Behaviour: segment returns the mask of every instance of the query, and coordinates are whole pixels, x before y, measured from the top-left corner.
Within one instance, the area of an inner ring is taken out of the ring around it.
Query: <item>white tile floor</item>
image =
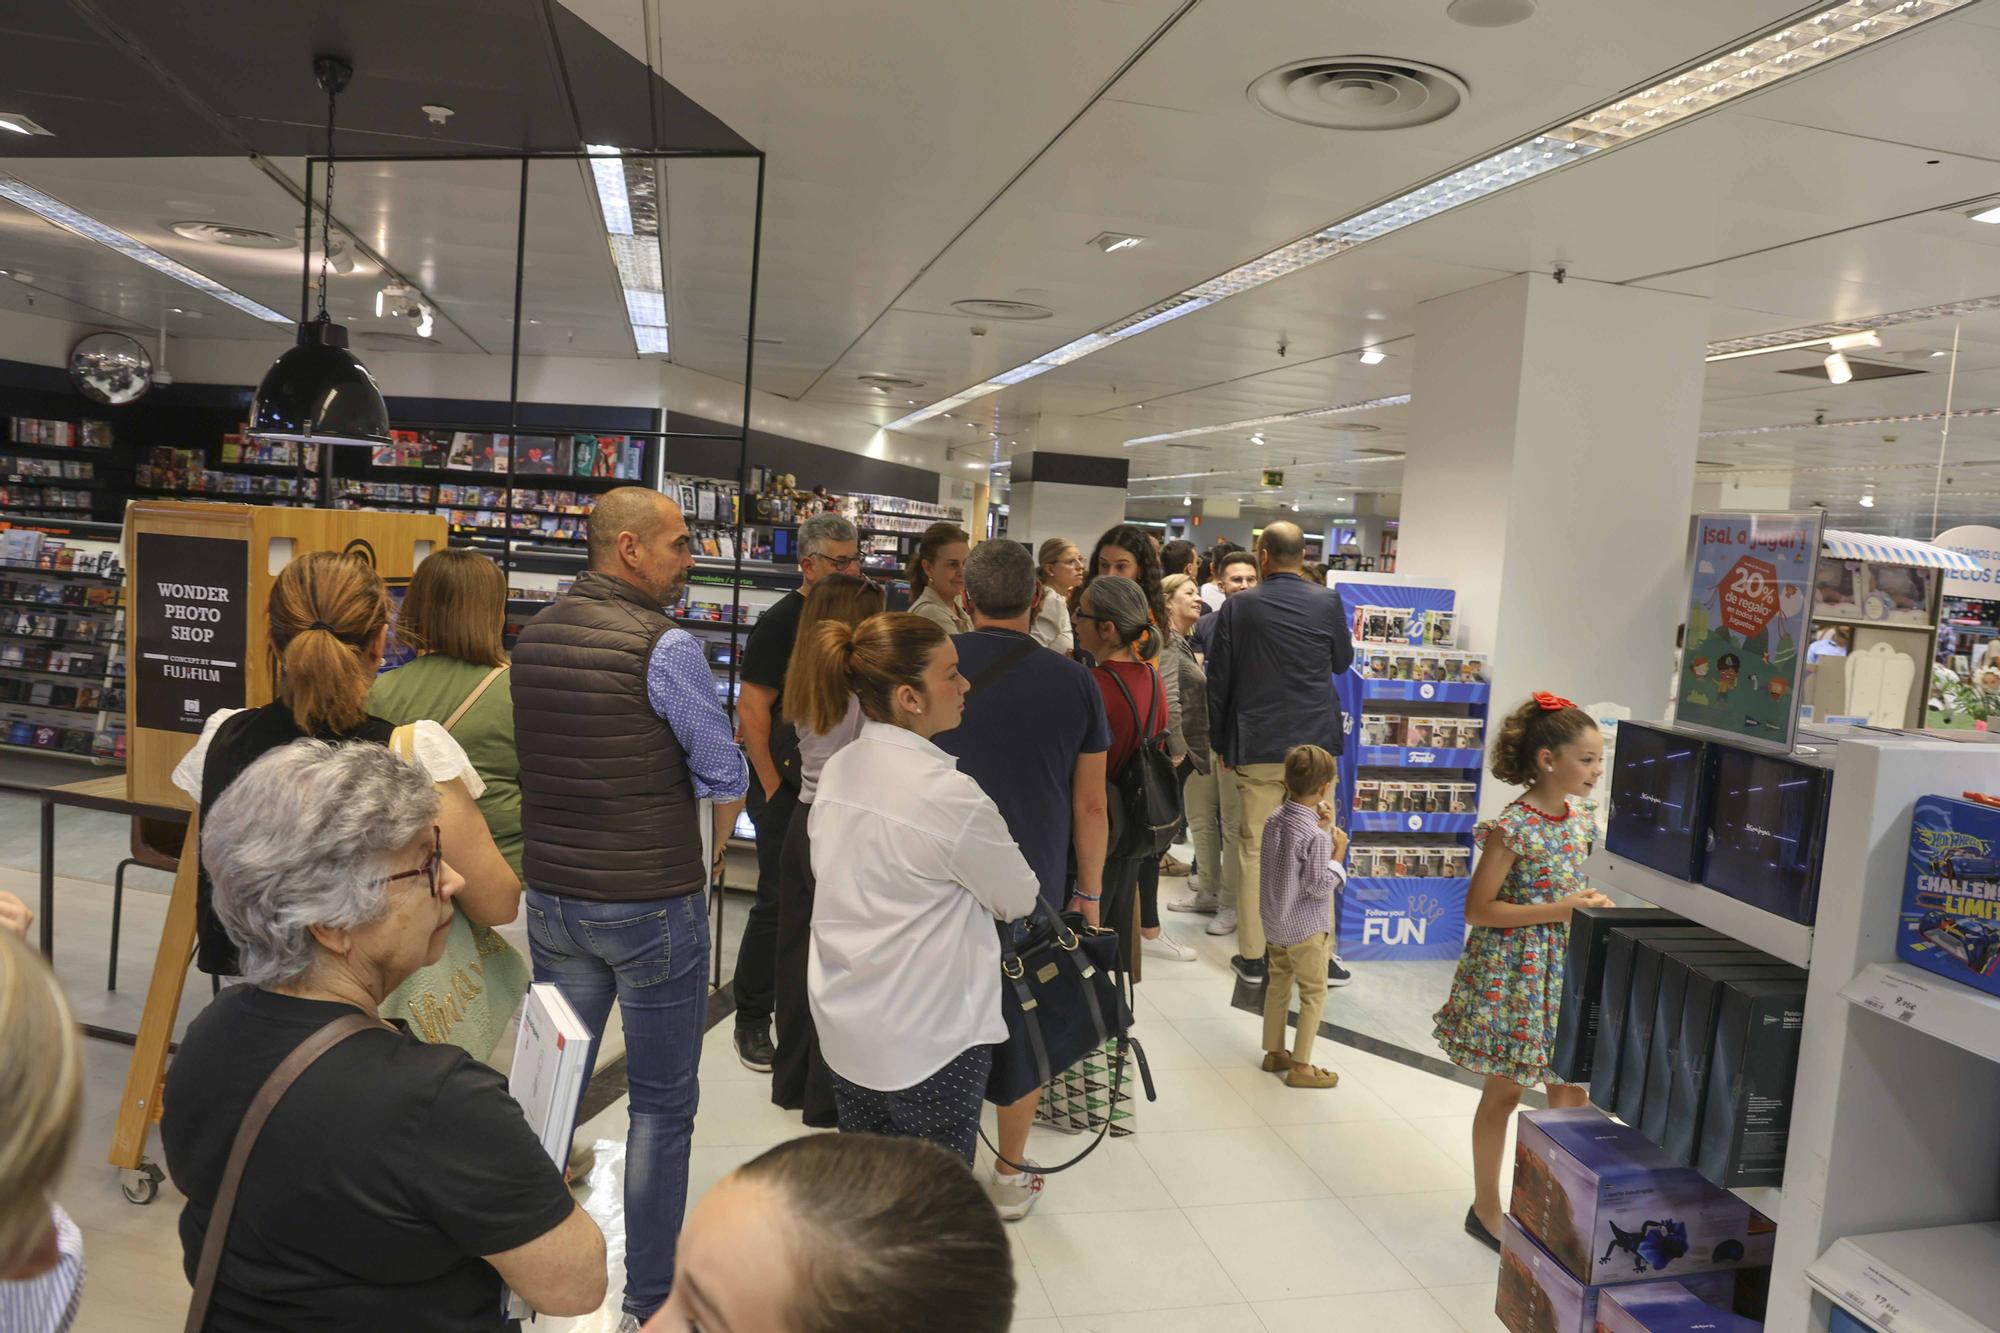
[[[1138,989],[1138,1028],[1158,1085],[1159,1101],[1138,1108],[1136,1135],[1107,1143],[1077,1169],[1052,1178],[1033,1215],[1011,1227],[1018,1288],[1015,1328],[1024,1333],[1284,1333],[1351,1328],[1415,1333],[1489,1333],[1502,1327],[1492,1314],[1498,1261],[1460,1229],[1471,1191],[1469,1132],[1476,1091],[1358,1050],[1322,1041],[1313,1059],[1342,1073],[1338,1089],[1294,1091],[1259,1069],[1261,1021],[1229,1007],[1232,986],[1222,942],[1201,935],[1199,921],[1182,917],[1167,928],[1201,954],[1192,964],[1148,963],[1148,979]],[[726,1023],[705,1044],[690,1188],[695,1195],[762,1149],[802,1132],[795,1116],[769,1106],[767,1082],[734,1061]],[[584,1201],[616,1239],[619,1184],[615,1145],[625,1126],[621,1102],[584,1129],[605,1146]],[[622,1276],[614,1273],[608,1310],[552,1327],[565,1333],[610,1333]],[[1327,1020],[1342,1023],[1341,1007],[1392,964],[1357,968],[1357,982],[1331,997]],[[1029,1153],[1046,1161],[1072,1154],[1080,1141],[1036,1130]]]
[[[1487,1333],[1500,1327],[1492,1314],[1497,1260],[1459,1229],[1470,1195],[1469,1121],[1477,1093],[1456,1083],[1323,1039],[1313,1059],[1342,1073],[1338,1089],[1295,1092],[1259,1070],[1260,1020],[1231,1008],[1226,942],[1202,935],[1200,918],[1169,916],[1168,929],[1200,954],[1194,963],[1149,962],[1137,999],[1138,1024],[1160,1095],[1138,1109],[1136,1135],[1108,1143],[1076,1170],[1052,1178],[1034,1214],[1011,1228],[1018,1284],[1016,1329],[1044,1333],[1215,1333],[1356,1328],[1416,1333]],[[128,1050],[95,1040],[87,1044],[89,1123],[61,1195],[84,1231],[92,1268],[78,1328],[85,1333],[137,1333],[178,1328],[186,1295],[174,1225],[181,1198],[169,1185],[149,1208],[127,1204],[102,1156]],[[796,1116],[769,1105],[768,1082],[735,1062],[726,1021],[711,1032],[702,1056],[702,1102],[691,1161],[692,1197],[768,1146],[802,1132]],[[82,883],[70,885],[61,972],[80,1006],[123,1021],[142,988],[161,899],[143,892],[128,902],[128,984],[108,1002],[102,998],[101,906]],[[1422,981],[1393,964],[1356,965],[1357,982],[1331,996],[1326,1019],[1340,1026],[1369,998],[1411,1030],[1421,1022]],[[621,1183],[624,1104],[616,1103],[582,1131],[604,1146],[582,1195],[622,1261]],[[540,1324],[554,1333],[607,1333],[614,1328],[622,1271],[615,1271],[607,1310],[589,1318]],[[1037,1131],[1029,1152],[1052,1161],[1075,1151],[1078,1140]]]

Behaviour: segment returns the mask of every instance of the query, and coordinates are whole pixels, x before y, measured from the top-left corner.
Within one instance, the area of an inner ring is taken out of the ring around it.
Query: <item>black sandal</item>
[[[1469,1207],[1465,1219],[1465,1229],[1467,1233],[1498,1254],[1502,1248],[1501,1241],[1490,1232],[1478,1217],[1474,1208]]]

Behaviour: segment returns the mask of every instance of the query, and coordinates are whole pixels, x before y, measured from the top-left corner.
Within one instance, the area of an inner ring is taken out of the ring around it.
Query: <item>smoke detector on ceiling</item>
[[[952,302],[952,308],[962,314],[975,317],[1005,320],[1030,321],[1052,318],[1054,311],[1048,307],[1023,301],[996,299],[964,299]]]
[[[1320,58],[1284,65],[1261,76],[1246,89],[1252,104],[1279,118],[1314,127],[1361,131],[1406,129],[1435,122],[1459,110],[1469,94],[1466,84],[1451,72],[1414,61],[1366,56]]]
[[[254,249],[292,249],[296,242],[292,238],[257,229],[212,221],[189,220],[169,223],[170,228],[177,235],[190,241]]]

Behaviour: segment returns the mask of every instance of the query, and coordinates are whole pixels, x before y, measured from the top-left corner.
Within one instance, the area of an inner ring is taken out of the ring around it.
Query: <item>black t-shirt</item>
[[[568,1217],[574,1205],[560,1175],[497,1073],[454,1046],[425,1044],[403,1031],[364,1032],[335,1046],[301,1076],[267,1120],[245,1170],[207,1324],[212,1333],[259,1330],[494,1330],[502,1327],[499,1274],[479,1256],[507,1251],[544,1235]],[[174,1184],[189,1198],[179,1221],[186,1274],[191,1284],[231,1145],[251,1101],[280,1060],[330,1020],[356,1011],[344,1004],[288,997],[247,985],[228,989],[193,1021],[167,1076],[160,1136]]]
[[[1089,670],[1052,649],[1038,648],[967,696],[960,726],[932,738],[936,745],[957,758],[959,770],[972,777],[997,807],[1038,880],[1044,897],[1060,910],[1067,896],[1068,851],[1072,838],[1072,778],[1079,755],[1107,751],[1111,740],[1104,704]],[[953,636],[962,676],[975,678],[1028,637],[1015,631],[990,628]]]
[[[781,695],[805,600],[803,592],[795,589],[763,612],[752,627],[745,646],[740,675],[742,681],[772,689]]]

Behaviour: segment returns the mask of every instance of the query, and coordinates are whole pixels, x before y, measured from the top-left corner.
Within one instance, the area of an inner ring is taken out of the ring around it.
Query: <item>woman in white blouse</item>
[[[380,662],[387,632],[389,602],[384,584],[372,565],[358,555],[316,551],[296,558],[274,581],[268,608],[268,650],[272,658],[276,700],[257,709],[221,709],[207,717],[198,741],[172,772],[173,782],[201,807],[211,805],[245,769],[267,752],[303,737],[389,744],[396,728],[367,712],[368,694]],[[420,721],[411,728],[409,756],[426,771],[440,795],[439,827],[442,844],[452,849],[451,865],[467,883],[454,903],[476,925],[499,926],[517,917],[521,893],[520,882],[496,844],[475,801],[485,788],[464,749],[435,721]],[[198,966],[217,977],[238,975],[236,949],[212,910],[210,881],[204,868],[198,898]]]
[[[1056,537],[1045,540],[1039,549],[1037,601],[1030,627],[1030,633],[1037,643],[1068,656],[1074,650],[1075,642],[1068,597],[1083,580],[1085,563],[1076,545],[1064,538]]]
[[[926,1138],[973,1160],[993,1045],[1005,1040],[999,977],[1000,947],[995,922],[1026,917],[1037,901],[1038,883],[992,800],[929,738],[958,726],[968,685],[958,671],[956,649],[941,628],[917,616],[886,612],[853,628],[835,621],[818,626],[826,688],[852,691],[866,719],[859,736],[826,761],[808,823],[816,888],[808,969],[809,1000],[824,1057],[832,1073],[840,1130]]]

